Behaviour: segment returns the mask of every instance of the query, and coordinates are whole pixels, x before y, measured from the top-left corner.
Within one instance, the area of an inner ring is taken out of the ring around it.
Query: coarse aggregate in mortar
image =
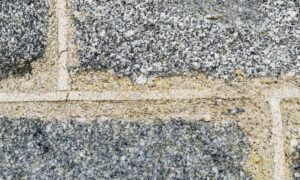
[[[250,146],[246,136],[234,122],[226,121],[218,125],[210,122],[194,122],[181,119],[175,119],[165,122],[159,120],[148,123],[137,121],[131,122],[112,119],[97,121],[86,123],[78,121],[43,121],[23,118],[15,119],[10,119],[3,117],[0,121],[0,177],[5,178],[55,179],[60,178],[82,179],[91,178],[121,178],[125,179],[140,178],[177,179],[188,178],[193,179],[197,178],[214,179],[251,179],[251,176],[243,171],[242,166],[250,151]]]
[[[48,27],[48,18],[49,4],[47,0],[5,0],[0,2],[0,74],[0,78],[6,77],[12,74],[23,74],[31,71],[30,63],[33,61],[42,57],[45,51],[46,45],[46,38]]]
[[[287,156],[288,171],[290,171],[288,173],[291,178],[292,179],[296,179],[294,180],[300,179],[300,112],[300,103],[299,99],[295,98],[297,99],[292,99],[284,100],[281,104],[282,114],[285,130],[285,148]]]
[[[127,1],[121,0],[110,1],[104,0],[72,0],[73,23],[75,30],[74,40],[78,47],[78,54],[80,65],[84,69],[93,69],[110,71],[119,76],[128,76],[138,83],[145,83],[150,77],[189,73],[193,70],[206,73],[209,78],[233,78],[235,70],[243,70],[248,77],[265,76],[276,77],[287,74],[297,77],[300,73],[300,34],[299,1],[291,0],[284,1],[278,0],[257,0],[251,2],[245,0],[229,1],[211,0],[207,1],[195,0],[188,1],[180,0],[131,0]]]

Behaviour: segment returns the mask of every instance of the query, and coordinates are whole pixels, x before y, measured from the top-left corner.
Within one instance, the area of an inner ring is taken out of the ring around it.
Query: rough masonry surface
[[[69,120],[61,122],[55,121],[48,122],[29,119],[10,119],[3,117],[0,121],[0,178],[9,179],[56,179],[60,178],[75,179],[94,179],[98,178],[113,179],[137,179],[141,178],[170,179],[252,179],[249,175],[243,171],[242,166],[247,157],[250,148],[249,143],[245,135],[236,124],[230,121],[226,121],[218,125],[207,122],[192,122],[181,119],[173,119],[167,122],[158,121],[145,123],[140,121],[129,122],[111,119],[87,123]]]
[[[210,79],[216,77],[225,79],[234,77],[236,70],[243,70],[248,77],[289,75],[296,76],[300,75],[300,20],[299,16],[300,2],[296,0],[257,0],[253,1],[243,0],[230,1],[220,0],[118,0],[111,1],[104,0],[72,0],[73,21],[75,28],[75,41],[78,46],[78,54],[80,61],[80,65],[86,69],[94,69],[111,71],[120,76],[129,76],[134,80],[141,83],[146,82],[150,77],[167,75],[182,74],[192,71],[205,72]]]
[[[298,143],[294,149],[294,150],[291,155],[291,161],[292,159],[291,166],[292,174],[292,178],[296,180],[300,178],[300,142],[298,139]]]
[[[22,74],[31,70],[30,63],[31,62],[41,57],[45,50],[46,42],[46,38],[48,22],[48,11],[49,7],[47,0],[1,0],[0,5],[0,78],[6,77],[11,74]]]

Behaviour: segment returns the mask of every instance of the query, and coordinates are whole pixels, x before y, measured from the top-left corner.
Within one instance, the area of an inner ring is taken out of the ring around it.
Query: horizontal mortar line
[[[46,93],[6,93],[0,93],[0,102],[30,102],[49,101],[54,101],[52,102],[59,101],[66,101],[67,97],[67,93],[65,92],[48,92]]]
[[[198,90],[184,89],[182,90],[140,90],[126,91],[122,90],[116,91],[62,91],[39,93],[0,93],[0,102],[44,102],[67,101],[128,101],[151,100],[173,100],[180,99],[184,100],[193,99],[204,99],[217,98],[230,100],[235,99],[252,99],[256,97],[249,97],[242,95],[222,94],[218,94],[209,89],[203,90]],[[271,97],[278,99],[278,100],[290,98],[300,98],[300,89],[285,88],[287,89],[281,89],[273,92]]]
[[[277,89],[268,94],[269,101],[270,100],[275,98],[280,100],[280,101],[284,99],[295,98],[300,98],[300,88],[296,87],[284,87]]]
[[[215,93],[207,92],[208,91],[190,90],[164,90],[166,91],[160,90],[147,90],[143,91],[114,91],[92,92],[70,92],[69,95],[68,100],[75,101],[81,100],[84,101],[110,100],[124,100],[122,101],[131,100],[158,100],[179,99],[189,99],[202,98],[215,97],[216,95]]]
[[[223,98],[230,99],[249,99],[251,98],[239,95],[235,96],[218,94],[209,90],[152,90],[136,91],[103,91],[99,92],[93,91],[59,91],[55,92],[35,93],[0,93],[0,102],[4,103],[23,102],[45,102],[68,101],[128,101],[151,100],[170,100],[183,99],[181,100],[198,99]]]

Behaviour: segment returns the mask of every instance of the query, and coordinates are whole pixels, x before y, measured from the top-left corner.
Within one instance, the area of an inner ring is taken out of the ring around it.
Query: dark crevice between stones
[[[21,64],[14,64],[4,65],[0,65],[0,80],[3,79],[10,77],[10,76],[15,77],[20,77],[25,75],[26,74],[30,74],[32,73],[32,69],[31,62],[26,62],[26,63],[19,65]]]

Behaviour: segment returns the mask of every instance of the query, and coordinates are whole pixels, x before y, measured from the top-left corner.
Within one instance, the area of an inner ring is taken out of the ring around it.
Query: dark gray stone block
[[[300,178],[300,141],[295,148],[294,149],[294,150],[291,155],[291,162],[292,160],[291,164],[292,178],[296,180]]]
[[[11,74],[23,74],[26,72],[30,72],[31,68],[30,63],[35,60],[41,57],[45,50],[46,42],[46,38],[48,22],[48,5],[47,0],[5,0],[0,2],[0,78],[6,77]]]
[[[243,0],[226,1],[222,0],[133,0],[116,0],[112,1],[104,0],[72,0],[72,5],[75,29],[75,43],[79,45],[78,53],[81,67],[88,69],[109,70],[120,76],[129,76],[137,82],[145,82],[149,77],[188,73],[193,70],[206,73],[210,77],[233,78],[237,69],[243,70],[248,77],[267,76],[278,76],[286,74],[296,76],[300,75],[300,30],[299,1],[291,0],[284,1],[280,0],[257,0],[253,1]]]
[[[252,179],[249,175],[244,172],[241,165],[249,153],[250,145],[245,135],[235,123],[228,122],[217,125],[207,122],[190,122],[179,119],[174,119],[168,122],[157,121],[153,123],[130,122],[115,120],[98,121],[88,124],[74,121],[58,122],[47,122],[29,119],[14,119],[0,118],[0,178],[9,179],[18,179],[22,178],[29,179],[95,179],[99,178],[110,179],[208,179]]]

